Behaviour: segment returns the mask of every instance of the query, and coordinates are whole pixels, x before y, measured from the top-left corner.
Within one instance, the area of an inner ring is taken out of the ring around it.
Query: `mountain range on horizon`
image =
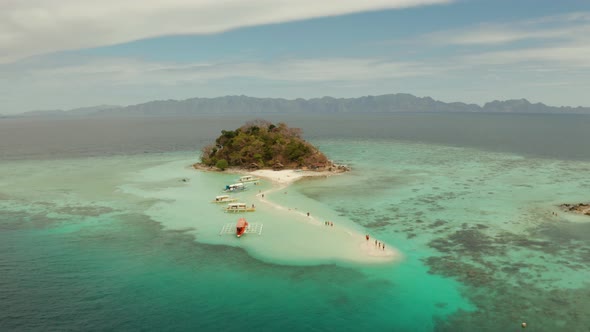
[[[1,115],[5,118],[26,117],[96,117],[129,116],[187,116],[203,114],[269,114],[273,113],[306,114],[371,113],[531,113],[554,114],[590,114],[590,107],[550,106],[540,103],[532,103],[525,99],[515,99],[502,101],[496,100],[486,103],[482,106],[460,102],[452,102],[448,103],[436,100],[430,97],[417,97],[410,94],[399,93],[374,96],[366,96],[354,98],[338,98],[328,97],[305,99],[262,98],[243,96],[229,96],[210,98],[193,98],[182,100],[159,100],[127,106],[105,105],[79,108],[68,110],[40,110],[11,115]]]

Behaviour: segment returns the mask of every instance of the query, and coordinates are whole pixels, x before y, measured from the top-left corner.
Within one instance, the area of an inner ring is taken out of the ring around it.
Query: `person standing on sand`
[[[377,242],[378,243],[376,239],[374,243],[375,245],[376,246],[377,246]]]
[[[383,243],[382,248],[384,252],[385,249],[385,245]]]
[[[366,241],[368,242],[370,237],[368,236],[370,235],[366,234]]]

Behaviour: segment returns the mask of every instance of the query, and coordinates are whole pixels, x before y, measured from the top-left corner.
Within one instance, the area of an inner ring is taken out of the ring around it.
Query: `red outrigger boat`
[[[245,232],[248,225],[248,223],[245,218],[239,218],[237,223],[236,226],[236,234],[238,238],[242,236]]]

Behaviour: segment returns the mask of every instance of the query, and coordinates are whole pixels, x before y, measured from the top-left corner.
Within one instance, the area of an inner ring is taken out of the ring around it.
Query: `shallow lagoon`
[[[233,221],[237,216],[221,213],[220,207],[208,202],[236,175],[196,172],[189,167],[197,152],[152,153],[84,158],[61,157],[3,161],[0,165],[1,233],[0,326],[10,329],[170,329],[275,330],[288,326],[294,330],[484,330],[513,330],[524,320],[536,331],[582,330],[590,325],[585,310],[590,304],[590,288],[585,278],[590,272],[590,224],[585,217],[564,214],[555,207],[558,203],[587,201],[590,194],[590,162],[579,158],[571,159],[420,142],[378,138],[317,138],[311,139],[333,159],[353,166],[353,172],[324,179],[304,180],[266,197],[292,211],[280,211],[256,202],[259,211],[245,217],[265,224],[263,235],[237,238],[218,236],[220,224]],[[400,249],[405,259],[385,264],[361,264],[338,257],[342,237],[295,212],[308,212],[318,220],[331,219],[339,227],[366,232]],[[227,317],[237,315],[242,310],[252,316],[237,327]],[[256,191],[272,188],[268,182],[244,194],[244,201],[254,202]],[[285,231],[308,235],[305,239],[284,237]]]

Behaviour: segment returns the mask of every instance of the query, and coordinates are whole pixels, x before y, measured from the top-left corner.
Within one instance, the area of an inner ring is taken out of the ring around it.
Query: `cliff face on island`
[[[215,166],[222,170],[228,167],[257,168],[298,168],[305,167],[311,169],[325,169],[333,166],[326,156],[311,144],[301,138],[302,130],[298,128],[290,128],[284,123],[273,124],[263,120],[258,120],[247,123],[236,130],[222,130],[222,134],[216,139],[215,143],[202,148],[202,164],[208,166]]]

